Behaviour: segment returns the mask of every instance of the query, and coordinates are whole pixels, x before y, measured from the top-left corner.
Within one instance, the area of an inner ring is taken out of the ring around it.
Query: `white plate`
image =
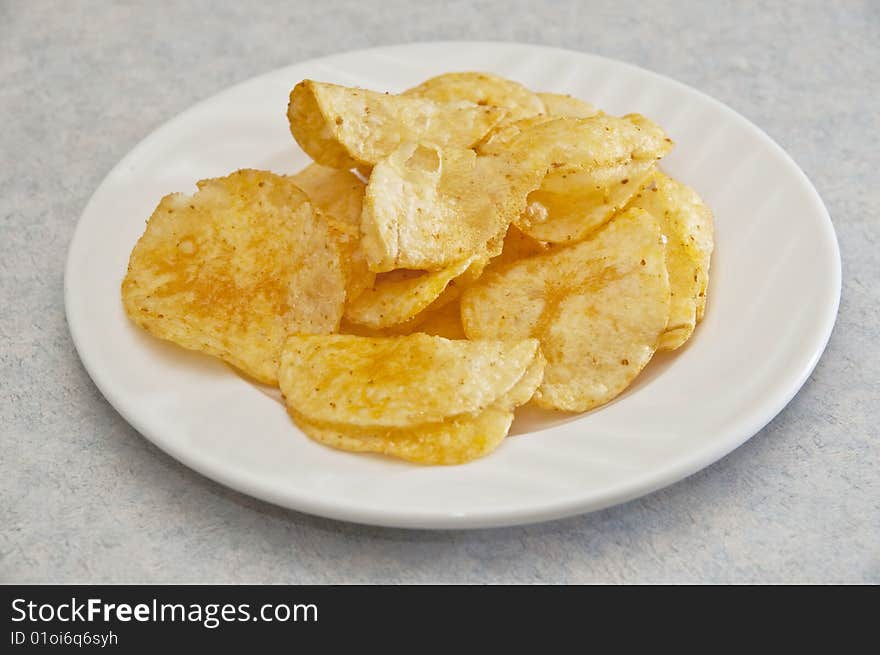
[[[71,245],[65,282],[67,316],[75,344],[88,371],[108,400],[136,429],[167,453],[203,474],[237,490],[280,505],[323,516],[389,526],[444,528],[496,526],[544,520],[593,510],[634,498],[684,478],[725,455],[756,433],[786,405],[809,376],[826,344],[836,316],[840,289],[840,255],[830,219],[815,189],[788,155],[758,128],[724,105],[684,85],[633,66],[587,54],[529,45],[494,43],[428,43],[351,52],[297,64],[241,83],[187,110],[148,136],[109,173],[84,210]],[[118,290],[132,247],[161,196],[172,191],[195,191],[194,181],[250,166],[290,174],[308,163],[289,133],[285,112],[291,87],[304,77],[397,92],[440,72],[483,69],[507,76],[536,89],[569,93],[588,100],[613,114],[640,112],[662,124],[678,146],[663,163],[672,174],[696,188],[715,212],[717,237],[706,316],[688,346],[679,352],[656,357],[628,391],[612,403],[587,415],[559,418],[532,413],[517,419],[512,434],[494,454],[459,467],[422,467],[378,457],[337,452],[310,441],[292,425],[280,403],[218,361],[154,339],[126,320]]]

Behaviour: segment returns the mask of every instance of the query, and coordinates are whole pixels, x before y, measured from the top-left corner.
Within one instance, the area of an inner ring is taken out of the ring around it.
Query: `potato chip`
[[[570,96],[552,93],[538,93],[545,107],[542,113],[525,117],[507,116],[493,127],[476,146],[477,151],[483,154],[491,154],[496,152],[525,130],[532,127],[563,117],[574,118],[589,118],[603,113],[590,104]]]
[[[513,419],[513,413],[509,410],[490,407],[475,415],[463,415],[441,422],[430,423],[413,427],[361,427],[314,424],[292,413],[295,423],[312,439],[327,446],[342,450],[383,454],[422,464],[445,465],[461,464],[486,455],[496,449],[507,434]]]
[[[431,270],[443,269],[482,250],[488,241],[501,238],[510,222],[524,211],[527,192],[537,187],[542,173],[525,167],[511,166],[505,156],[479,157],[471,149],[441,148],[428,144],[406,143],[374,167],[367,187],[362,218],[362,244],[370,269],[380,272],[401,268]]]
[[[670,322],[660,342],[660,349],[673,350],[684,344],[691,335],[702,313],[701,307],[705,301],[710,260],[713,247],[713,221],[711,211],[692,189],[662,173],[657,171],[652,184],[632,199],[630,206],[646,210],[657,219],[667,239],[667,264],[671,293]]]
[[[533,400],[540,406],[570,411],[585,411],[605,403],[620,393],[649,361],[666,327],[669,315],[669,284],[665,264],[665,246],[659,224],[650,214],[640,209],[626,210],[589,240],[525,259],[497,273],[489,273],[463,294],[460,307],[466,335],[472,339],[518,339],[537,336],[547,363],[543,381]]]
[[[531,364],[522,377],[496,404],[496,406],[514,408],[526,404],[532,399],[543,380],[547,362],[540,349]]]
[[[291,133],[304,151],[318,163],[335,168],[348,169],[360,166],[368,168],[387,156],[404,142],[423,140],[441,146],[469,148],[479,141],[505,114],[504,110],[489,106],[480,106],[470,102],[438,103],[424,98],[386,94],[309,80],[303,80],[291,91],[288,111]]]
[[[307,194],[312,204],[330,218],[334,228],[343,231],[359,227],[365,188],[366,184],[349,170],[341,170],[315,164],[311,164],[299,172],[291,176],[292,181]]]
[[[493,74],[472,72],[440,74],[406,91],[403,95],[424,98],[443,103],[465,100],[481,106],[493,106],[505,109],[509,118],[518,119],[544,113],[544,105],[538,95],[518,83]]]
[[[553,117],[562,117],[585,118],[592,117],[602,112],[589,103],[569,95],[563,94],[544,92],[535,94],[540,98],[544,105],[544,113]]]
[[[619,166],[604,167],[596,170],[558,172],[553,170],[545,178],[540,189],[532,192],[529,196],[526,210],[517,221],[518,228],[536,240],[550,243],[573,242],[581,240],[603,225],[620,209],[649,181],[655,167],[653,160],[628,162]]]
[[[550,122],[559,118],[545,114],[513,120],[502,120],[497,124],[476,144],[475,149],[480,155],[494,155],[501,154],[508,146],[512,142],[525,131],[539,125]]]
[[[453,279],[465,272],[471,264],[471,257],[439,271],[430,272],[401,269],[381,274],[376,277],[373,285],[348,304],[345,310],[345,317],[348,322],[374,329],[385,328],[406,322],[427,308],[438,299]]]
[[[336,169],[316,164],[312,164],[291,177],[293,182],[305,191],[313,205],[322,212],[339,244],[347,279],[347,300],[357,298],[366,288],[372,287],[375,275],[368,269],[365,257],[360,247],[360,220],[365,187],[365,183],[350,171]]]
[[[416,331],[430,335],[443,337],[449,339],[466,339],[461,321],[459,299],[455,298],[449,302],[442,304],[436,308],[432,307],[424,312],[419,322],[411,328],[410,333]]]
[[[672,149],[672,143],[658,125],[638,114],[630,114],[620,117],[602,114],[587,118],[562,117],[546,120],[539,117],[511,123],[504,139],[497,135],[490,143],[484,143],[480,148],[482,154],[515,153],[519,161],[527,161],[547,169],[565,166],[575,169],[592,169],[621,164],[631,160],[643,160],[658,159]]]
[[[511,341],[484,340],[480,341],[452,340],[417,333],[409,336],[388,338],[372,338],[343,335],[290,337],[284,349],[278,380],[289,408],[309,422],[364,426],[403,427],[443,421],[446,417],[478,412],[493,405],[519,381],[536,356],[538,343],[534,338]]]
[[[134,247],[122,288],[123,305],[131,319],[150,333],[184,347],[217,356],[261,382],[275,384],[280,353],[287,334],[334,332],[341,318],[345,293],[339,250],[326,223],[313,210],[305,194],[288,178],[261,171],[242,170],[223,178],[202,180],[195,195],[173,194],[163,198],[147,223],[146,231]]]
[[[464,338],[459,319],[455,321],[442,319],[441,313],[446,305],[457,301],[462,292],[478,279],[492,259],[500,254],[504,241],[496,237],[487,243],[482,253],[471,257],[465,269],[461,270],[461,263],[437,272],[417,271],[401,269],[379,274],[371,290],[358,301],[350,304],[340,328],[340,333],[364,336],[383,336],[406,335],[419,331],[449,338]],[[429,322],[433,318],[436,323]]]
[[[551,245],[537,240],[523,232],[513,224],[508,229],[503,243],[503,247],[499,256],[491,260],[485,272],[492,272],[500,270],[508,265],[525,258],[548,252]]]
[[[527,168],[542,169],[546,174],[539,189],[530,193],[527,209],[516,222],[517,227],[540,242],[572,242],[581,240],[600,227],[635,194],[641,184],[650,174],[654,163],[672,149],[672,143],[658,126],[642,116],[634,114],[619,118],[602,114],[586,119],[559,118],[543,122],[530,119],[501,128],[479,147],[486,154],[505,153]]]

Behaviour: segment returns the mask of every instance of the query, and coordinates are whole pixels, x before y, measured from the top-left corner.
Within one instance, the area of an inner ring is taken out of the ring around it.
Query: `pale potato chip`
[[[440,74],[407,91],[402,95],[426,98],[437,102],[446,103],[464,100],[483,106],[493,106],[505,109],[509,118],[518,119],[540,114],[546,110],[539,96],[517,82],[493,74],[473,72]]]
[[[309,422],[364,426],[403,427],[443,421],[446,417],[479,412],[493,405],[519,381],[536,356],[539,343],[533,339],[510,341],[484,340],[480,341],[452,340],[417,333],[409,336],[386,338],[372,338],[344,335],[290,337],[286,344],[279,373],[279,382],[289,409]]]
[[[544,114],[513,120],[505,119],[496,124],[475,146],[475,150],[482,155],[496,155],[502,153],[508,146],[514,140],[525,131],[536,126],[555,120],[560,117]]]
[[[387,94],[307,80],[303,80],[291,91],[288,112],[291,132],[303,150],[319,164],[342,169],[372,166],[395,150],[402,143],[422,140],[441,146],[469,148],[479,141],[505,114],[504,110],[489,106],[480,106],[470,102],[438,103],[424,98]]]
[[[442,269],[481,251],[489,240],[501,239],[510,222],[523,212],[527,193],[538,186],[542,173],[525,167],[512,166],[505,156],[479,157],[471,149],[443,148],[428,144],[406,143],[374,167],[367,187],[362,217],[363,238],[361,243],[371,269],[380,272],[401,268],[431,270]]]
[[[345,317],[347,322],[375,329],[385,328],[403,323],[411,319],[434,303],[452,281],[467,270],[473,259],[469,258],[440,271],[430,272],[401,269],[378,275],[372,285],[346,306]]]
[[[289,178],[262,171],[242,170],[223,178],[202,180],[195,195],[173,194],[163,198],[147,223],[146,231],[134,247],[122,288],[123,305],[131,319],[150,333],[184,347],[217,356],[259,381],[275,385],[281,348],[288,334],[334,332],[339,324],[346,292],[339,250],[325,221],[314,212],[305,194]]]
[[[537,115],[525,116],[507,116],[492,128],[477,145],[476,149],[482,154],[491,154],[504,146],[526,129],[548,122],[560,117],[579,118],[589,118],[603,113],[590,104],[570,96],[552,93],[538,93],[545,107],[543,112]]]
[[[669,284],[665,264],[665,244],[660,228],[653,216],[638,208],[623,212],[587,241],[522,260],[497,273],[488,273],[463,294],[461,302],[462,321],[468,338],[520,339],[537,336],[547,363],[542,384],[533,400],[540,406],[568,411],[586,411],[611,400],[627,387],[652,356],[667,325],[669,314]]]
[[[321,425],[310,422],[295,414],[291,413],[298,426],[312,439],[327,446],[346,451],[378,453],[422,464],[446,465],[461,464],[486,455],[496,449],[507,434],[513,419],[512,411],[491,407],[474,415],[462,415],[443,421],[411,427],[356,427],[345,425]]]
[[[544,117],[522,120],[508,125],[503,135],[497,132],[491,143],[483,143],[480,148],[482,154],[516,153],[518,161],[525,161],[548,170],[564,166],[577,170],[597,168],[621,164],[631,160],[658,160],[672,148],[672,143],[658,125],[638,114],[631,114],[621,117],[600,114],[589,118],[558,117],[548,120]]]
[[[705,301],[711,255],[713,247],[713,222],[712,213],[699,196],[689,187],[658,171],[652,178],[652,183],[631,200],[630,206],[642,208],[650,213],[658,220],[667,239],[667,264],[671,293],[671,304],[669,325],[660,342],[660,349],[673,350],[684,344],[692,334],[697,322],[701,317]]]
[[[522,377],[496,404],[496,406],[514,408],[525,404],[531,401],[543,380],[547,362],[541,351],[539,350],[530,366],[525,372]]]
[[[522,166],[543,170],[545,175],[539,189],[530,193],[527,209],[515,223],[521,230],[539,241],[554,242],[572,242],[581,240],[600,227],[634,195],[643,181],[649,176],[654,164],[672,148],[672,142],[657,125],[636,113],[619,118],[602,114],[583,119],[561,118],[544,121],[529,119],[502,128],[480,145],[480,152],[487,154],[506,154]]]
[[[545,109],[544,113],[553,117],[563,117],[584,118],[593,117],[601,112],[589,103],[569,95],[546,92],[541,92],[536,94],[542,101]]]
[[[316,164],[311,164],[299,172],[291,176],[292,181],[307,194],[312,204],[336,223],[333,227],[341,231],[348,231],[359,228],[363,200],[366,184],[350,171],[337,169]]]
[[[365,185],[361,179],[349,171],[336,169],[316,164],[312,164],[291,177],[294,183],[305,191],[313,205],[322,212],[339,244],[347,279],[347,299],[351,300],[357,297],[366,289],[373,285],[375,274],[369,270],[365,257],[360,247],[360,221]]]

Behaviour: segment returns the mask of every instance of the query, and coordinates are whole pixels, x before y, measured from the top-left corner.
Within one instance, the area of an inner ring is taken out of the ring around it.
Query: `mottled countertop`
[[[406,0],[322,0],[318,2],[35,2],[0,2],[0,367],[0,464],[0,582],[627,582],[880,581],[880,415],[879,185],[880,5],[872,0],[797,2],[588,2],[540,0],[413,2]],[[546,44],[601,54],[661,72],[717,97],[762,127],[792,155],[817,187],[833,218],[843,256],[844,281],[840,315],[828,348],[806,385],[788,407],[753,439],[717,464],[661,492],[599,513],[536,525],[496,530],[436,532],[374,528],[342,523],[283,510],[228,490],[187,469],[149,444],[115,412],[96,389],[77,358],[66,326],[63,305],[63,270],[67,246],[85,202],[115,162],[154,128],[198,100],[263,71],[337,51],[402,42],[444,39],[505,40]]]

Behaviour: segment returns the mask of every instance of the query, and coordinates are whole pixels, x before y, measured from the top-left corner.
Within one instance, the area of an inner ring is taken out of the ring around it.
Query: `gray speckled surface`
[[[880,581],[880,435],[878,429],[880,306],[877,253],[880,211],[877,180],[880,82],[880,5],[876,2],[562,2],[527,0],[415,3],[406,1],[232,2],[57,2],[13,0],[0,3],[0,301],[0,390],[0,582],[567,582]],[[844,285],[839,319],[827,351],[804,389],[774,421],[750,442],[708,469],[657,494],[591,515],[526,527],[468,532],[418,532],[354,526],[282,510],[227,490],[193,473],[148,444],[103,400],[78,361],[65,325],[62,283],[66,248],[85,201],[114,163],[151,130],[195,101],[255,74],[310,57],[380,44],[435,39],[486,39],[534,42],[600,53],[664,73],[719,98],[758,124],[790,152],[816,185],[833,217],[843,255]]]

